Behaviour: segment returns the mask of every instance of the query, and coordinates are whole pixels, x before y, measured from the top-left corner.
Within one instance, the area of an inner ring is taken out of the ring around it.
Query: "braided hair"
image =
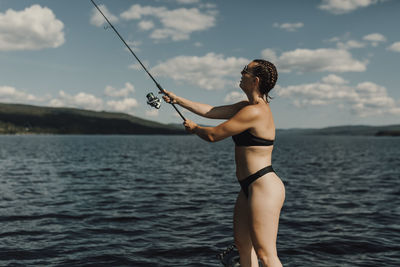
[[[269,96],[269,92],[273,89],[277,81],[278,77],[277,69],[276,69],[275,65],[268,61],[261,59],[256,59],[252,61],[258,64],[256,66],[252,68],[252,72],[260,79],[260,83],[259,86],[261,94],[266,96],[266,101],[269,102],[269,99],[273,99],[271,98],[273,97]]]

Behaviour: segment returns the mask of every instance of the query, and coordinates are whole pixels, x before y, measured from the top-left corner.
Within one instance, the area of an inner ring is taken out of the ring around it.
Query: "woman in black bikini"
[[[248,100],[231,105],[215,107],[191,101],[177,96],[170,92],[164,97],[165,101],[175,103],[203,117],[214,119],[227,119],[224,123],[214,127],[202,127],[189,120],[184,122],[187,131],[197,135],[203,139],[211,142],[215,142],[232,136],[235,146],[236,175],[242,189],[237,198],[234,213],[234,228],[235,244],[239,252],[241,267],[251,267],[258,266],[258,258],[264,266],[273,267],[281,267],[282,265],[277,255],[276,244],[280,212],[285,198],[285,190],[284,185],[271,166],[271,158],[275,136],[275,127],[269,104],[269,93],[275,85],[278,76],[275,66],[270,62],[263,60],[254,60],[243,69],[240,84],[241,88],[247,96]]]

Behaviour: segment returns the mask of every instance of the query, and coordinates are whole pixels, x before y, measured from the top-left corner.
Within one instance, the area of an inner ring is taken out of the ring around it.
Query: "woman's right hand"
[[[163,98],[165,102],[175,104],[177,103],[177,96],[173,93],[166,90],[163,91],[165,92],[158,92],[161,94],[165,94],[161,97]]]

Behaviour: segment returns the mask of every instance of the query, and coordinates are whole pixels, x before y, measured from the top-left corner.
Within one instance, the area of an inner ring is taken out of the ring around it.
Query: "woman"
[[[163,97],[165,101],[177,104],[203,117],[214,119],[227,119],[224,123],[214,127],[202,127],[189,120],[184,121],[184,125],[187,131],[197,135],[206,141],[215,142],[232,136],[235,146],[236,175],[242,189],[239,193],[236,202],[234,212],[234,230],[235,244],[239,252],[241,267],[251,267],[258,266],[258,258],[264,266],[277,267],[282,265],[277,255],[276,244],[280,212],[285,198],[285,189],[283,183],[271,167],[271,158],[275,133],[275,127],[269,104],[269,92],[275,85],[278,76],[275,66],[270,62],[263,60],[254,60],[243,69],[240,87],[247,96],[248,100],[231,105],[215,107],[205,104],[194,102],[175,95],[169,92]]]

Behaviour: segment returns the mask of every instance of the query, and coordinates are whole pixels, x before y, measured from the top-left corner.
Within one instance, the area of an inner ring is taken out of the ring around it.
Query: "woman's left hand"
[[[186,119],[183,124],[185,127],[187,132],[192,133],[196,133],[194,132],[198,125],[192,121],[188,119]]]

